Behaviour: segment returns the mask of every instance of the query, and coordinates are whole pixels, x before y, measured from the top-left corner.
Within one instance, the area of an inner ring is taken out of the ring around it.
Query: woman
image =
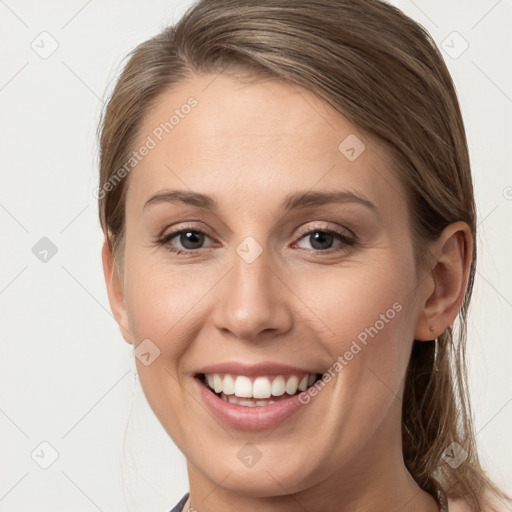
[[[105,237],[102,255],[110,304],[126,341],[134,345],[138,374],[148,402],[173,441],[186,456],[190,489],[173,511],[321,511],[376,510],[410,512],[503,510],[506,497],[488,478],[479,463],[467,394],[464,355],[467,313],[476,266],[476,220],[469,159],[463,123],[453,83],[440,54],[424,29],[397,9],[379,0],[241,0],[200,0],[176,25],[140,45],[132,54],[115,87],[101,123],[99,210]]]

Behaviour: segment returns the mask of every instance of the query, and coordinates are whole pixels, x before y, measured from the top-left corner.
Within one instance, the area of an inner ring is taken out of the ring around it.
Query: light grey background
[[[2,236],[0,276],[0,512],[73,510],[77,511],[168,511],[188,489],[185,462],[152,413],[134,376],[133,349],[123,340],[109,309],[100,257],[102,239],[93,192],[98,183],[96,129],[100,111],[123,57],[135,46],[175,20],[191,2],[155,0],[140,2],[82,0],[45,2],[0,0],[0,37],[2,53],[0,72],[0,129],[1,151],[0,226]],[[456,83],[467,131],[479,214],[479,264],[469,330],[470,377],[479,447],[490,476],[512,493],[512,445],[510,434],[512,423],[511,347],[509,329],[512,308],[511,239],[512,182],[510,144],[512,132],[511,0],[435,1],[401,0],[392,2],[426,27],[440,46]],[[58,251],[44,253],[46,236]]]

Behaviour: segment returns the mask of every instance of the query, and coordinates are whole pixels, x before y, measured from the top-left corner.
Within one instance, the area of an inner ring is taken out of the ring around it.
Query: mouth
[[[220,399],[228,403],[244,407],[265,407],[286,400],[307,390],[322,378],[322,373],[310,373],[306,374],[249,376],[224,373],[198,373],[194,376],[200,383],[205,388]]]

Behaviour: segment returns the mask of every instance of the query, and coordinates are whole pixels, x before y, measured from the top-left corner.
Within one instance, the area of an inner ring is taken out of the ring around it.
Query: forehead
[[[345,189],[362,191],[384,209],[391,198],[395,208],[399,202],[405,203],[405,192],[389,170],[391,164],[382,146],[365,135],[320,97],[298,86],[277,80],[242,81],[223,75],[194,75],[163,94],[141,123],[134,150],[150,147],[130,174],[126,206],[141,209],[144,201],[160,189],[187,189],[216,196],[219,203],[270,207],[273,201],[279,201],[292,190]]]

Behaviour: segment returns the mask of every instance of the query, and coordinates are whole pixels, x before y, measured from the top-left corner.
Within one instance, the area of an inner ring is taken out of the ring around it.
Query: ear
[[[468,282],[473,252],[473,238],[468,223],[458,221],[447,226],[439,237],[430,247],[430,251],[433,256],[430,272],[422,287],[425,292],[422,297],[420,305],[421,309],[414,336],[416,340],[426,341],[435,339],[439,335],[454,322],[463,301]]]
[[[105,238],[102,249],[102,259],[104,275],[110,307],[119,326],[124,339],[128,344],[134,344],[129,329],[129,323],[125,300],[123,287],[120,282],[119,277],[114,267],[114,261],[113,254],[106,237]]]

